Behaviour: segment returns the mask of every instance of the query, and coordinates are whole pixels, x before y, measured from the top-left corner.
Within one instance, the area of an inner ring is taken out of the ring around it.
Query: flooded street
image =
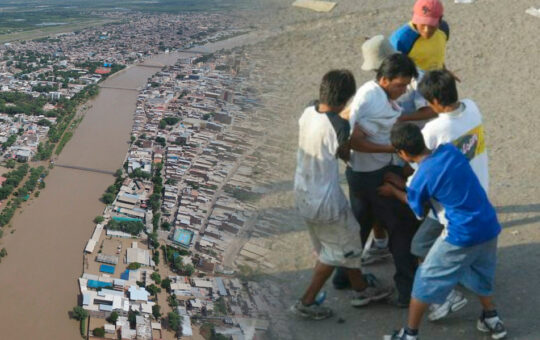
[[[11,227],[5,227],[0,247],[6,247],[9,255],[3,259],[0,268],[0,327],[3,339],[80,339],[78,322],[68,319],[68,313],[77,303],[78,290],[77,279],[82,271],[82,255],[84,247],[93,230],[93,218],[101,213],[105,206],[98,200],[114,179],[111,175],[58,167],[53,169],[45,180],[46,186],[39,198],[33,198],[17,212],[11,223]],[[103,82],[99,95],[88,103],[90,107],[80,125],[56,162],[60,164],[112,171],[121,167],[128,148],[133,115],[139,88],[144,86],[148,77],[157,72],[160,68],[143,66],[132,66]],[[174,64],[180,53],[159,55],[144,62],[148,64]],[[232,45],[241,44],[242,40],[236,37]],[[221,42],[218,48],[230,47]]]

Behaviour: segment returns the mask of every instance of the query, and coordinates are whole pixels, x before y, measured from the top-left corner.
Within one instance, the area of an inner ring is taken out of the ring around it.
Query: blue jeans
[[[424,262],[417,270],[414,282],[412,296],[416,299],[429,304],[435,303],[440,304],[444,302],[449,293],[459,283],[479,296],[491,296],[493,291],[496,263],[497,238],[471,247],[461,247],[448,243],[443,237],[439,237],[429,252]]]

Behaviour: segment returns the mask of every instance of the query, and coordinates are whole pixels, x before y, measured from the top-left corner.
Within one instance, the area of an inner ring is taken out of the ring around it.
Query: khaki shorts
[[[362,247],[360,237],[360,227],[352,213],[349,207],[342,214],[339,220],[333,223],[315,223],[310,221],[306,221],[311,239],[320,262],[331,266],[351,268],[361,268],[361,261]]]

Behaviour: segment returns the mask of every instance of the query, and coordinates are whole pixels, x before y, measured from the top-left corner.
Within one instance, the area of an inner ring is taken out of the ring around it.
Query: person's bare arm
[[[394,153],[395,149],[390,145],[385,145],[373,143],[366,140],[366,134],[363,132],[358,124],[355,124],[352,135],[351,136],[349,145],[350,149],[361,152],[372,153]]]
[[[402,190],[404,190],[406,186],[406,182],[404,178],[392,172],[386,172],[383,178],[383,181],[389,183],[398,188]]]
[[[405,204],[408,204],[407,195],[405,191],[399,189],[393,185],[387,182],[380,186],[377,190],[379,195],[387,197],[393,197],[397,199]]]
[[[437,113],[434,112],[430,107],[426,106],[421,108],[413,113],[409,115],[403,115],[398,118],[399,123],[400,122],[415,121],[428,120],[437,117]]]

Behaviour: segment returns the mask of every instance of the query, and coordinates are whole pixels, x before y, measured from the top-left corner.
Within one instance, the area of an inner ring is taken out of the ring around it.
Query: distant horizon
[[[37,0],[22,2],[10,0],[0,0],[0,42],[8,42],[24,40],[31,40],[52,35],[63,32],[80,30],[92,26],[98,26],[115,21],[96,14],[100,12],[115,11],[132,11],[153,14],[174,14],[190,12],[215,12],[245,9],[260,0],[118,0],[114,1],[98,0],[91,2],[80,0]]]

